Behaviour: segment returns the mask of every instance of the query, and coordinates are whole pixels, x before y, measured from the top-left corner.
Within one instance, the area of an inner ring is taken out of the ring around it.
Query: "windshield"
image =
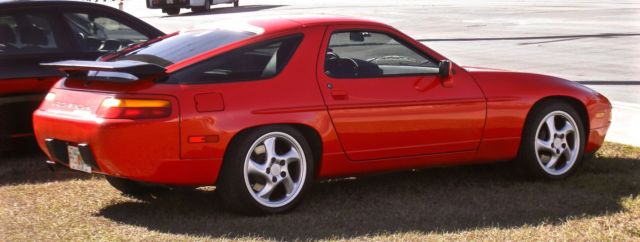
[[[222,29],[200,30],[193,30],[183,31],[178,34],[148,45],[135,49],[116,58],[115,60],[136,60],[159,65],[165,67],[170,65],[192,57],[207,51],[256,35],[256,33],[248,31],[238,31]]]

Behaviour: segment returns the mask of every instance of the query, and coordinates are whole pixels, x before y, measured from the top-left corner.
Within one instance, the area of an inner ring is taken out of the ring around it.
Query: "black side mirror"
[[[453,85],[453,78],[451,78],[454,73],[453,68],[452,62],[448,60],[442,60],[439,62],[438,69],[439,67],[439,72],[438,74],[441,80],[441,83],[443,87],[452,87]]]
[[[444,78],[448,77],[452,75],[452,65],[451,61],[447,60],[441,60],[438,67],[439,69],[439,76],[443,78]]]

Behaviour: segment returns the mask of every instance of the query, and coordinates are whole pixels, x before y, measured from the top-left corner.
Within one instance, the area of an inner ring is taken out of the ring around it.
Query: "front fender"
[[[487,102],[487,118],[483,140],[478,155],[482,159],[513,159],[517,154],[522,132],[527,117],[534,105],[544,99],[552,97],[568,98],[576,101],[586,109],[587,120],[584,120],[588,138],[586,152],[594,151],[601,146],[611,118],[611,105],[606,97],[578,83],[551,76],[534,74],[485,69],[468,69],[486,96]],[[507,151],[499,155],[494,153],[494,149]],[[594,134],[594,130],[600,131]]]

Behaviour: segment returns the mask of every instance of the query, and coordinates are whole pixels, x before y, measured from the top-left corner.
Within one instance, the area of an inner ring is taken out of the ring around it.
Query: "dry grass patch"
[[[262,217],[244,217],[226,211],[211,189],[186,189],[156,194],[145,199],[123,197],[100,177],[65,171],[50,173],[42,164],[43,157],[36,155],[16,156],[0,162],[0,241],[49,240],[121,240],[147,241],[222,240],[231,239],[254,240],[370,240],[374,241],[437,240],[512,241],[549,240],[570,241],[579,240],[640,241],[640,148],[607,143],[594,160],[585,164],[579,172],[567,180],[556,182],[534,182],[522,181],[509,175],[509,169],[504,164],[438,168],[387,174],[351,179],[318,182],[297,209],[288,214]]]

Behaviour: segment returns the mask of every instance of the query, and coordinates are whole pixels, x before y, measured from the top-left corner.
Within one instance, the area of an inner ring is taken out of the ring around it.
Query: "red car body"
[[[92,172],[134,180],[166,184],[215,185],[230,142],[245,130],[266,125],[283,124],[295,127],[305,135],[314,151],[317,178],[323,178],[442,165],[481,163],[512,159],[517,156],[526,120],[535,104],[550,99],[563,99],[578,110],[587,132],[585,153],[595,152],[602,144],[610,122],[610,103],[605,97],[577,83],[550,76],[452,65],[453,76],[446,78],[435,75],[385,77],[381,78],[339,79],[328,76],[322,70],[330,34],[336,31],[354,29],[383,32],[394,36],[435,59],[442,60],[447,58],[389,26],[369,21],[341,18],[311,17],[246,20],[248,24],[263,29],[260,34],[213,49],[168,66],[162,76],[170,75],[187,67],[237,48],[292,34],[302,34],[304,38],[282,72],[268,80],[202,84],[169,84],[155,81],[159,75],[153,75],[133,83],[89,82],[71,77],[60,80],[50,92],[55,94],[55,101],[45,101],[42,107],[34,113],[34,126],[39,145],[54,162],[63,164],[45,140],[54,138],[69,144],[87,144],[98,168]],[[154,119],[98,119],[95,114],[104,100],[110,97],[163,100],[170,102],[170,116]]]

